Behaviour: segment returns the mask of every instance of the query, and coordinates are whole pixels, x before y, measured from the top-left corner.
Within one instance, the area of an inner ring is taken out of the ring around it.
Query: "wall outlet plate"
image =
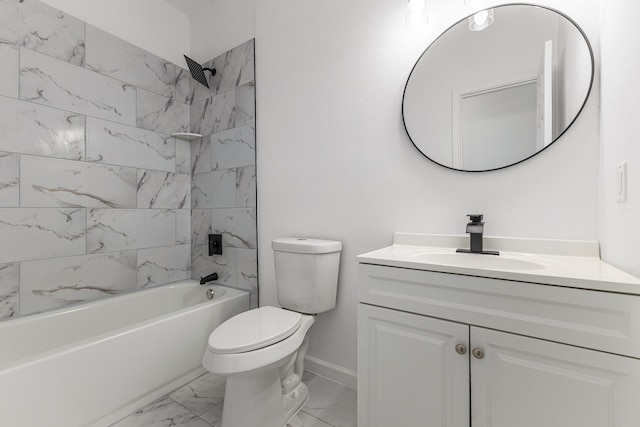
[[[628,163],[624,162],[616,166],[616,193],[618,202],[627,202],[627,164]]]

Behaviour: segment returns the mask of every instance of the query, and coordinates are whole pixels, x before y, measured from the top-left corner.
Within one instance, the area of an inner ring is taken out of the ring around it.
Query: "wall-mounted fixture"
[[[472,16],[468,19],[469,26],[469,30],[474,31],[481,31],[489,27],[494,21],[494,9],[488,9],[486,10],[482,10],[478,12]]]
[[[189,141],[200,138],[202,138],[201,134],[194,133],[180,132],[176,132],[178,133],[174,133],[170,134],[170,136],[176,138],[184,140]]]
[[[223,253],[222,250],[222,235],[220,234],[209,234],[208,237],[208,242],[209,256],[216,255],[220,255]]]
[[[408,0],[407,7],[407,18],[406,22],[407,28],[412,29],[417,29],[426,26],[429,20],[426,11],[426,0]]]
[[[210,71],[212,76],[215,76],[217,70],[209,68],[204,68],[198,63],[185,55],[183,55],[186,61],[193,78],[200,83],[209,88],[209,85],[206,77],[203,71]]]

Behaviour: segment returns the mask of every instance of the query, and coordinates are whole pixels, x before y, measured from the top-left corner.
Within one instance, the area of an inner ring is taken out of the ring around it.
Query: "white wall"
[[[592,94],[581,116],[562,139],[540,155],[511,169],[479,174],[455,172],[437,166],[420,155],[410,143],[403,128],[400,110],[403,88],[411,68],[423,49],[444,29],[471,11],[462,2],[428,1],[431,17],[429,28],[414,33],[405,29],[404,0],[326,0],[319,2],[276,0],[255,3],[255,15],[250,15],[254,0],[218,0],[212,4],[219,14],[204,13],[192,23],[191,54],[198,60],[210,59],[245,40],[256,36],[258,195],[261,304],[276,303],[271,240],[278,236],[299,235],[338,239],[344,242],[337,309],[320,316],[312,329],[310,355],[353,371],[356,367],[357,270],[354,258],[357,254],[390,244],[393,231],[463,233],[467,212],[485,213],[487,235],[583,239],[602,239],[605,259],[639,275],[630,258],[639,253],[631,222],[632,213],[638,218],[638,205],[603,204],[598,236],[599,96],[598,73]],[[638,96],[629,100],[627,83],[636,82],[630,61],[639,62],[627,53],[615,59],[619,44],[638,44],[624,34],[635,30],[633,17],[638,17],[638,6],[631,0],[622,0],[617,6],[603,0],[602,7],[614,11],[604,29],[610,33],[605,57],[612,77],[604,77],[603,167],[606,173],[601,191],[603,200],[613,197],[610,165],[624,159],[630,162],[630,179],[637,180],[638,146],[630,138],[638,126],[632,113],[638,111]],[[148,33],[162,34],[170,23],[155,25],[140,14],[147,9],[124,0],[114,9],[114,1],[45,0],[51,4],[176,63],[186,47],[171,47],[174,40],[141,40]],[[537,2],[565,12],[582,26],[599,56],[599,0],[546,0]],[[110,14],[111,9],[131,11],[146,23],[143,32],[121,16]],[[189,33],[174,26],[171,33],[176,40]],[[629,23],[617,29],[616,19]],[[639,200],[637,192],[630,194],[630,200]],[[628,109],[622,115],[618,103]],[[110,4],[104,12],[99,3]],[[624,84],[615,80],[624,76]]]
[[[270,243],[274,237],[298,235],[337,239],[344,242],[337,309],[319,316],[311,332],[310,355],[351,370],[356,370],[357,254],[390,244],[393,231],[444,233],[464,233],[467,212],[485,213],[487,235],[582,239],[597,239],[599,127],[598,84],[578,121],[557,144],[525,163],[504,170],[475,174],[450,171],[431,163],[416,151],[405,134],[400,113],[404,83],[416,59],[437,34],[469,12],[461,2],[428,1],[432,16],[428,29],[413,33],[405,29],[405,1],[395,0],[327,0],[319,2],[302,2],[295,0],[274,0],[256,3],[257,129],[259,241],[259,268],[261,304],[275,304],[273,258]],[[586,31],[598,55],[598,0],[550,0],[541,2],[571,15]]]
[[[254,25],[254,18],[255,0],[213,0],[208,7],[202,7],[201,12],[191,17],[191,52],[195,60],[203,62],[210,60],[254,37],[255,32]]]
[[[600,233],[602,256],[604,260],[628,272],[640,277],[640,123],[640,81],[637,71],[640,67],[640,28],[637,23],[640,18],[640,3],[634,0],[621,0],[613,2],[606,0],[601,0],[603,12],[602,29],[602,88],[601,178]],[[626,161],[628,165],[628,203],[619,203],[616,200],[615,166]]]
[[[114,35],[167,60],[186,68],[182,54],[190,53],[190,36],[189,21],[188,17],[163,1],[151,0],[40,0],[90,24]]]

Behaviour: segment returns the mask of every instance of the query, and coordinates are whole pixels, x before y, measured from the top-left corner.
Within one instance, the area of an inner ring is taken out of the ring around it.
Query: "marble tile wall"
[[[36,0],[0,0],[0,320],[105,297],[191,277],[191,218],[192,196],[190,143],[170,137],[170,133],[190,130],[192,91],[189,72]],[[210,203],[211,194],[197,203]]]
[[[192,131],[202,134],[203,138],[191,142],[191,171],[192,175],[191,202],[192,249],[191,254],[192,276],[196,278],[217,271],[221,283],[248,289],[252,295],[252,305],[257,307],[257,280],[256,161],[254,40],[250,40],[203,65],[217,70],[216,75],[209,79],[210,89],[194,81],[191,82],[191,93],[190,126]],[[223,255],[207,256],[207,237],[209,233],[223,234]]]

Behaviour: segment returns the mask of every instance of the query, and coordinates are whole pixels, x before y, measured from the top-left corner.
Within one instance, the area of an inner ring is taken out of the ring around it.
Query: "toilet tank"
[[[333,309],[336,303],[336,297],[340,254],[342,246],[340,241],[325,240],[306,238],[279,238],[272,241],[274,253],[277,291],[279,304],[285,308],[307,314],[317,314]]]

